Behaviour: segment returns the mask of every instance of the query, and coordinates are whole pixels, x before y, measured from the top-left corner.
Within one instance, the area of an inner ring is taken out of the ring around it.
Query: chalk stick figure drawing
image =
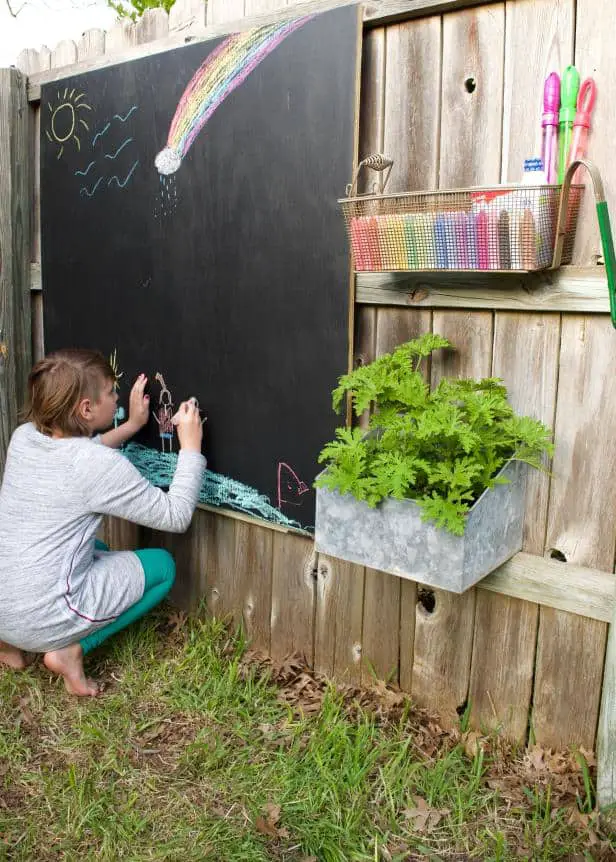
[[[308,486],[300,479],[292,468],[284,462],[278,463],[277,477],[277,506],[280,511],[283,504],[298,506],[303,502],[299,498],[309,490]]]
[[[167,443],[169,452],[173,452],[173,445],[174,427],[172,422],[173,414],[173,403],[171,394],[166,385],[163,375],[159,371],[155,375],[155,380],[161,385],[161,391],[159,395],[158,409],[154,413],[154,417],[159,427],[159,434],[161,441],[161,452],[165,453],[165,440]]]
[[[78,152],[81,151],[80,135],[83,129],[89,132],[88,124],[80,113],[93,110],[91,106],[84,101],[85,93],[65,88],[63,94],[57,90],[57,100],[53,104],[50,100],[47,104],[49,112],[48,125],[45,131],[47,139],[52,143],[58,145],[57,160],[62,156],[65,146],[69,141],[73,142]]]
[[[109,363],[112,369],[114,376],[113,387],[115,392],[119,391],[119,381],[123,376],[123,372],[119,372],[118,368],[117,353],[117,349],[114,349],[109,358]],[[119,422],[123,421],[125,417],[125,412],[123,406],[118,406],[114,416],[114,427],[117,427]]]

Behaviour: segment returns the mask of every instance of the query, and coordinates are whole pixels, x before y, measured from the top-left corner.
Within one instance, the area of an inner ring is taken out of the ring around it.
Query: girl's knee
[[[164,574],[164,580],[169,583],[170,588],[173,584],[176,576],[176,565],[173,556],[167,551],[163,549],[159,549],[160,561],[161,568]]]
[[[145,576],[145,588],[147,590],[164,583],[169,591],[175,580],[176,569],[175,562],[171,554],[167,551],[163,549],[144,549],[144,550],[135,551],[140,560]]]

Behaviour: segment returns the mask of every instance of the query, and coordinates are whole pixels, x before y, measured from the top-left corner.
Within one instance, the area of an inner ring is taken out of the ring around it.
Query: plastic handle
[[[574,121],[575,117],[580,80],[579,74],[575,66],[571,65],[565,69],[561,84],[561,97],[560,122]]]
[[[546,78],[544,86],[543,107],[544,112],[543,115],[542,126],[558,124],[558,114],[560,103],[560,80],[559,75],[555,72],[553,72]]]
[[[574,125],[581,126],[590,127],[590,115],[594,107],[596,96],[596,86],[593,78],[586,78],[581,85],[577,99],[577,110]]]

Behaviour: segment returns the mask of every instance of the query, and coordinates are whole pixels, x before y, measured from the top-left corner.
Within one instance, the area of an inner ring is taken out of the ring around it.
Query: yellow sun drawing
[[[76,147],[79,152],[81,148],[79,136],[82,127],[89,132],[89,127],[85,120],[79,116],[79,111],[91,111],[92,107],[84,101],[86,93],[78,93],[73,88],[70,92],[67,87],[62,95],[60,91],[57,92],[57,103],[48,102],[48,107],[50,114],[48,127],[45,132],[48,140],[59,145],[57,160],[61,157],[64,151],[64,145],[72,139]]]

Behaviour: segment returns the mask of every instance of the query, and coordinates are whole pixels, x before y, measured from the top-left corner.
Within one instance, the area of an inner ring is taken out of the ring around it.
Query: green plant
[[[551,431],[541,423],[529,417],[517,416],[507,401],[507,390],[500,379],[442,379],[432,392],[420,372],[421,363],[435,350],[452,346],[446,339],[434,333],[409,342],[342,377],[333,393],[333,409],[339,409],[346,396],[350,397],[356,416],[370,409],[369,434],[364,429],[343,427],[336,430],[336,439],[323,448],[318,460],[328,467],[317,479],[316,485],[351,495],[373,507],[386,497],[416,500],[422,511],[422,517],[459,536],[464,533],[465,515],[484,490],[504,481],[498,474],[508,459],[522,461],[541,469],[543,454],[552,454]]]
[[[163,8],[168,13],[174,4],[176,0],[116,0],[107,0],[107,5],[116,12],[119,18],[128,18],[134,22],[141,18],[147,9]]]

